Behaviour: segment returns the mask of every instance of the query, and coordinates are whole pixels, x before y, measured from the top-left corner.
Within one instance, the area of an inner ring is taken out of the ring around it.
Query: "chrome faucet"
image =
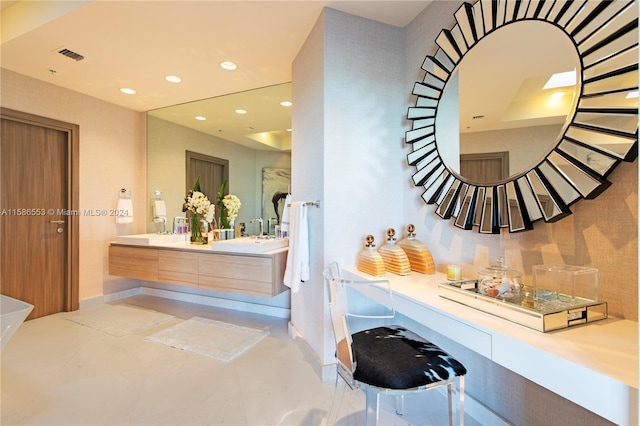
[[[259,238],[263,238],[263,233],[264,235],[263,228],[263,219],[261,218],[250,219],[250,223],[253,223],[257,221],[259,224],[259,232],[258,236]]]

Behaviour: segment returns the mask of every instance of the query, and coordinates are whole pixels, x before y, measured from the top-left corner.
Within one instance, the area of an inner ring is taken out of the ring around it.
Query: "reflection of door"
[[[494,153],[471,154],[460,154],[460,174],[469,181],[479,184],[494,184],[505,179],[509,176],[509,152],[492,152]]]
[[[199,175],[200,181],[201,191],[208,197],[211,202],[215,204],[217,194],[221,186],[228,178],[228,160],[226,160],[194,152],[186,151],[186,191],[191,190]],[[229,188],[227,187],[227,193]]]
[[[34,305],[30,319],[77,308],[77,217],[68,213],[73,211],[72,198],[77,198],[77,188],[74,177],[76,156],[77,126],[2,109],[0,144],[1,183],[0,210],[0,282],[2,294],[19,299]]]

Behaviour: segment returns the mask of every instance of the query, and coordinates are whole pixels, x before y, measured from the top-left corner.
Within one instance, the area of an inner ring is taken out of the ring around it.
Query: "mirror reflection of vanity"
[[[267,221],[272,215],[270,211],[263,213],[263,169],[291,169],[291,108],[281,106],[279,102],[291,99],[291,83],[276,85],[154,110],[148,113],[148,199],[157,190],[161,191],[167,208],[167,219],[170,224],[175,216],[184,216],[182,205],[187,190],[193,186],[193,182],[186,182],[186,151],[227,160],[229,165],[228,192],[238,196],[242,203],[237,222],[245,222],[247,234],[255,234],[254,225],[249,223],[251,219],[269,215],[263,218],[266,227]],[[157,231],[152,221],[152,212],[148,211],[147,232]],[[211,201],[215,202],[216,192],[205,193]],[[247,114],[239,114],[234,111],[241,108],[245,109]],[[207,119],[196,119],[196,115]]]
[[[620,161],[632,161],[637,157],[638,97],[638,11],[635,4],[628,2],[561,2],[479,1],[474,4],[465,3],[455,14],[456,24],[451,30],[443,30],[436,39],[437,53],[426,58],[422,68],[426,71],[423,81],[415,83],[413,93],[418,98],[406,117],[414,123],[405,140],[413,146],[407,162],[416,168],[413,183],[424,188],[423,200],[436,206],[435,213],[463,229],[477,229],[482,233],[499,233],[503,227],[513,232],[533,229],[533,222],[540,220],[552,222],[571,214],[569,206],[581,199],[595,198],[610,185],[606,178]],[[561,76],[569,79],[556,82]]]

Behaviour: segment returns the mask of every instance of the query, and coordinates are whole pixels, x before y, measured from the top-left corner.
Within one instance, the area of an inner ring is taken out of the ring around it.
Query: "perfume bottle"
[[[409,224],[407,228],[408,236],[397,243],[405,252],[409,260],[411,270],[425,274],[435,274],[435,264],[432,255],[425,245],[417,239],[414,232],[415,228],[413,224]]]
[[[387,233],[388,238],[385,245],[380,248],[379,252],[384,262],[385,270],[400,275],[406,275],[410,274],[411,270],[409,259],[404,251],[400,246],[396,244],[395,231],[393,228],[388,228]]]
[[[374,239],[373,235],[367,235],[365,249],[358,255],[357,269],[368,274],[375,276],[383,276],[385,273],[384,263],[382,258],[375,248]]]

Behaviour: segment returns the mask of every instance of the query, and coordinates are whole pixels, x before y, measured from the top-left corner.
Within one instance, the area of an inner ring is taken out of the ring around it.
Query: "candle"
[[[450,280],[461,280],[461,275],[462,269],[460,265],[452,264],[451,264],[447,266],[447,279]]]

